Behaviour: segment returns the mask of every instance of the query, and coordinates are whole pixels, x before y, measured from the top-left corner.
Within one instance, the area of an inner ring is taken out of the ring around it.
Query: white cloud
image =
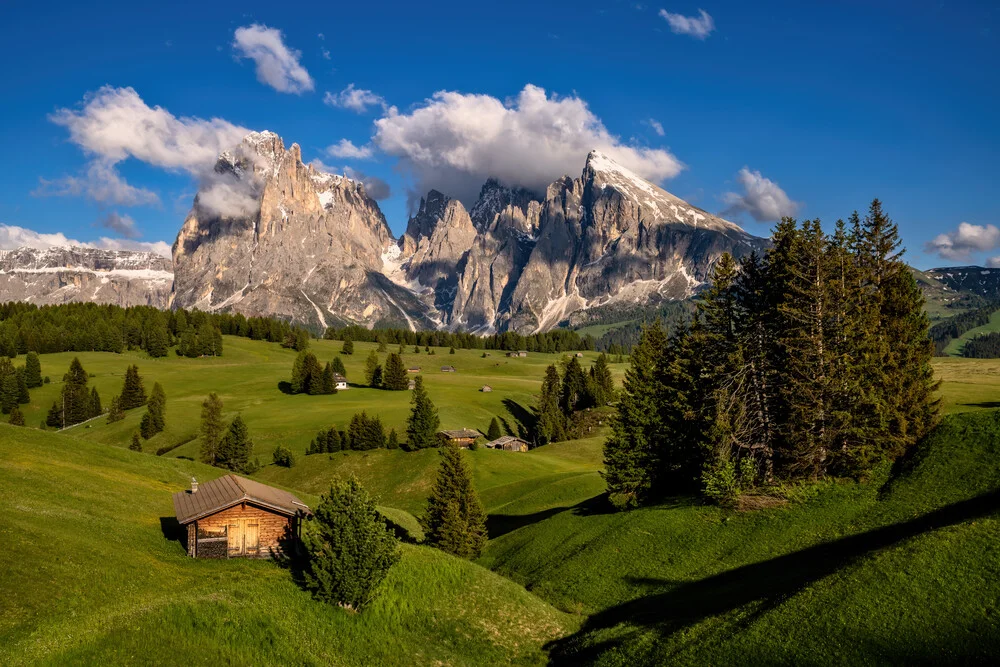
[[[650,118],[645,121],[646,124],[650,126],[657,135],[661,137],[665,136],[665,131],[661,123],[655,119]]]
[[[321,48],[321,54],[323,58],[327,60],[331,60],[332,56],[330,51],[324,48]]]
[[[1000,229],[993,224],[977,225],[966,222],[960,222],[957,229],[939,235],[926,244],[926,251],[950,260],[967,260],[972,253],[990,251],[1000,246]],[[1000,256],[989,260],[991,266],[1000,266]]]
[[[141,232],[139,231],[133,218],[127,215],[121,215],[113,210],[105,216],[100,222],[103,227],[110,229],[129,239],[135,239],[141,237]]]
[[[257,212],[260,207],[259,194],[252,179],[242,180],[230,173],[220,174],[211,172],[204,175],[200,182],[196,199],[197,207],[220,216],[233,218],[251,215]]]
[[[104,86],[95,93],[85,96],[82,108],[75,109],[61,108],[49,117],[51,121],[68,129],[71,141],[88,153],[103,158],[111,164],[133,157],[150,165],[171,170],[182,170],[195,174],[213,166],[219,153],[238,144],[249,130],[218,118],[206,119],[175,116],[161,107],[149,107],[132,87],[118,88]]]
[[[68,238],[63,233],[41,233],[25,228],[13,225],[0,224],[0,250],[11,250],[22,247],[44,249],[56,246],[77,246],[119,250],[137,250],[156,253],[165,257],[171,257],[171,246],[164,241],[144,242],[103,237],[96,241],[84,242]]]
[[[257,24],[237,28],[234,34],[233,47],[239,57],[252,59],[255,63],[258,81],[280,92],[300,94],[314,89],[314,82],[305,68],[300,65],[301,52],[286,47],[280,30]]]
[[[706,39],[715,28],[714,21],[710,15],[703,10],[699,9],[699,16],[694,16],[688,17],[681,14],[671,13],[664,9],[660,9],[658,15],[667,21],[672,32],[676,34],[688,35],[701,40]]]
[[[341,139],[339,143],[327,147],[326,153],[333,157],[352,159],[369,159],[373,156],[374,150],[370,143],[359,147],[355,145],[349,139]]]
[[[59,109],[49,118],[55,123],[67,128],[72,142],[80,147],[92,159],[86,171],[86,178],[71,176],[52,181],[43,180],[36,194],[85,195],[97,201],[124,206],[159,202],[155,193],[126,184],[113,167],[131,157],[157,168],[190,173],[211,190],[200,199],[203,206],[224,215],[246,210],[249,195],[247,186],[240,186],[214,173],[213,169],[220,153],[235,148],[251,130],[218,118],[177,117],[162,107],[147,105],[134,89],[104,86],[95,93],[87,95],[80,107]]]
[[[485,179],[492,176],[510,185],[519,185],[541,194],[553,180],[567,174],[580,174],[589,150],[598,149],[648,180],[658,182],[676,175],[684,168],[681,162],[667,150],[627,146],[608,131],[602,122],[579,97],[548,96],[543,88],[528,84],[516,98],[505,103],[493,96],[441,91],[407,114],[400,114],[391,108],[386,116],[375,121],[374,142],[379,149],[400,159],[400,166],[414,177],[420,194],[433,187],[471,204]]]
[[[384,111],[388,109],[385,99],[370,90],[356,88],[352,82],[337,94],[327,91],[324,96],[324,103],[333,107],[348,109],[357,113],[365,113],[371,106],[380,106]]]
[[[105,160],[97,159],[90,163],[84,176],[66,176],[52,180],[39,178],[39,187],[30,194],[37,196],[79,196],[84,195],[94,201],[107,204],[126,206],[151,205],[160,203],[160,199],[155,192],[128,184],[118,173],[113,164]]]
[[[766,178],[757,170],[752,171],[745,166],[738,172],[737,179],[744,189],[743,194],[731,192],[725,193],[722,198],[727,207],[725,214],[745,212],[759,222],[775,221],[786,216],[793,216],[799,208],[799,204],[791,200],[776,182]]]

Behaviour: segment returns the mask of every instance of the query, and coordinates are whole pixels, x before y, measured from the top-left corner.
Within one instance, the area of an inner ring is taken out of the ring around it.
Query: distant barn
[[[192,489],[172,494],[175,511],[179,524],[186,527],[188,556],[206,558],[229,558],[238,557],[261,558],[272,557],[282,552],[284,546],[299,539],[302,518],[310,513],[309,508],[291,493],[235,475],[227,475],[200,485],[192,478]]]
[[[527,351],[520,350],[522,351],[514,351],[506,353],[506,357],[527,357],[528,355]]]
[[[422,369],[418,366],[414,366],[416,367],[411,367],[407,369],[407,372],[412,373],[419,373]]]
[[[441,367],[441,372],[456,372],[456,371],[455,367],[448,365],[446,365]]]
[[[346,377],[338,373],[334,373],[335,388],[339,391],[347,390],[349,387]]]
[[[518,437],[506,435],[485,444],[486,448],[517,452],[527,452],[530,446],[528,442]]]
[[[444,444],[455,445],[461,448],[469,448],[482,434],[475,430],[463,428],[458,430],[443,430],[437,434]]]
[[[484,393],[488,393],[493,391],[493,388],[489,385],[483,385],[480,391]]]

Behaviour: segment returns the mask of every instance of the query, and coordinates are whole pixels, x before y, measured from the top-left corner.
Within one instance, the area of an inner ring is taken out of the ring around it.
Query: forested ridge
[[[610,436],[605,445],[606,479],[612,503],[624,509],[667,495],[700,492],[721,502],[732,502],[739,494],[789,481],[836,476],[863,476],[882,460],[898,457],[933,427],[938,415],[930,360],[934,352],[920,290],[903,261],[897,229],[875,199],[864,219],[853,213],[848,222],[838,221],[832,235],[825,234],[818,220],[783,219],[774,229],[772,246],[763,257],[752,254],[738,265],[727,253],[715,267],[711,287],[701,294],[693,324],[677,328],[670,336],[659,326],[647,326],[634,350]]]

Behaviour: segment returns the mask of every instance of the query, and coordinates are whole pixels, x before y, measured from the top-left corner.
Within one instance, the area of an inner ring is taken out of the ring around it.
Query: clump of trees
[[[963,347],[962,356],[966,358],[1000,358],[1000,333],[996,332],[986,333],[966,341]]]
[[[137,366],[133,364],[129,366],[126,370],[122,391],[119,395],[119,403],[122,410],[129,410],[146,404],[147,398],[143,381]]]
[[[200,451],[201,460],[205,463],[245,474],[251,474],[260,469],[260,462],[254,455],[254,445],[245,422],[239,413],[227,426],[223,419],[223,402],[217,394],[211,393],[202,404],[201,427],[202,441]]]
[[[621,398],[604,451],[605,477],[612,504],[627,509],[665,495],[699,492],[722,503],[733,502],[740,493],[784,480],[811,480],[831,475],[862,477],[880,462],[900,456],[935,425],[937,416],[936,386],[929,363],[934,351],[920,291],[902,257],[897,229],[876,199],[863,220],[855,213],[846,224],[839,220],[832,235],[826,235],[817,219],[800,224],[788,217],[775,227],[771,247],[763,258],[752,253],[739,264],[725,254],[715,267],[711,288],[702,294],[694,322],[669,336],[657,326],[647,327],[632,354]]]
[[[594,339],[589,336],[580,336],[577,332],[564,329],[557,329],[547,332],[527,336],[511,331],[485,336],[465,332],[431,331],[416,331],[388,328],[370,329],[356,324],[339,328],[329,326],[324,335],[324,339],[349,341],[356,342],[377,342],[381,344],[399,345],[401,355],[403,346],[413,346],[415,354],[419,354],[422,346],[428,353],[430,347],[445,347],[463,349],[508,350],[525,350],[532,352],[552,353],[594,349]]]
[[[572,357],[562,364],[563,370],[562,375],[554,364],[547,367],[535,412],[537,417],[535,437],[536,444],[542,445],[567,439],[574,431],[574,423],[578,413],[589,408],[606,406],[617,398],[607,356],[602,352],[588,371],[584,371],[577,357]]]
[[[480,555],[488,538],[486,523],[486,515],[472,482],[471,474],[464,460],[461,450],[453,446],[447,446],[441,449],[441,461],[435,483],[428,501],[427,512],[421,519],[426,541],[437,548],[462,558],[475,558]]]
[[[296,462],[293,453],[286,446],[278,445],[272,453],[272,459],[274,464],[283,467],[290,468],[294,466]]]
[[[4,414],[11,414],[21,404],[26,404],[30,402],[30,396],[28,388],[26,367],[15,367],[9,359],[0,358],[0,411]]]
[[[302,539],[306,554],[307,564],[304,574],[305,583],[317,599],[353,610],[360,610],[372,601],[391,568],[401,558],[398,542],[384,519],[378,512],[374,502],[353,476],[348,482],[335,482],[314,509],[312,518],[306,523]]]
[[[312,395],[337,394],[334,364],[329,362],[323,368],[314,353],[307,351],[300,351],[294,362],[290,382],[290,392],[295,393],[303,393]],[[340,363],[342,367],[342,361],[336,359]]]
[[[343,446],[343,442],[344,436],[333,426],[327,429],[320,430],[315,438],[311,442],[306,452],[307,455],[326,453],[335,453],[348,448]]]
[[[140,433],[143,439],[148,440],[165,429],[165,412],[166,398],[165,393],[161,385],[157,382],[154,386],[147,403],[147,410],[140,422]]]
[[[352,449],[359,450],[368,450],[386,448],[386,434],[381,419],[375,415],[370,416],[363,411],[353,416],[347,430],[347,439]]]
[[[64,384],[61,391],[59,400],[55,401],[47,414],[46,425],[55,428],[62,428],[85,421],[101,414],[100,400],[95,387],[92,391],[88,391],[88,376],[78,358],[74,358],[67,373],[64,377]]]

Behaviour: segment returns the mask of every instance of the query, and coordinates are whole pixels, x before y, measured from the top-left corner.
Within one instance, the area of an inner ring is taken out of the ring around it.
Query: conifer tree
[[[611,421],[611,433],[604,445],[604,476],[608,489],[610,502],[618,509],[633,509],[650,497],[659,463],[657,456],[661,447],[657,437],[664,432],[659,409],[664,392],[658,370],[658,364],[666,349],[666,336],[657,323],[643,328],[639,343],[630,354],[630,367],[626,372],[617,413]]]
[[[322,394],[336,394],[337,392],[334,371],[331,363],[329,361],[323,369],[322,378]]]
[[[319,600],[356,610],[362,609],[374,599],[389,570],[400,558],[398,542],[377,509],[374,502],[353,476],[348,482],[335,482],[328,493],[323,495],[303,533],[302,540],[307,556],[307,566],[304,576],[305,584]]]
[[[120,397],[121,406],[123,410],[128,410],[145,405],[147,398],[142,379],[136,365],[130,365],[126,371],[123,387]]]
[[[9,414],[18,404],[19,392],[17,379],[15,371],[12,368],[3,374],[2,384],[0,384],[0,408],[3,414]],[[9,360],[7,364],[9,367]]]
[[[200,449],[201,462],[216,466],[218,458],[218,446],[226,427],[222,418],[223,404],[221,398],[213,391],[208,396],[202,404],[200,432],[202,436],[202,441]]]
[[[496,417],[493,417],[489,425],[487,433],[487,437],[490,441],[494,441],[502,436],[502,432],[500,426]]]
[[[441,449],[441,461],[436,481],[428,501],[427,511],[422,519],[426,542],[458,557],[473,559],[479,556],[487,540],[486,516],[473,485],[470,472],[464,460],[461,450],[453,446],[448,446]]]
[[[32,351],[27,354],[25,362],[25,382],[29,388],[34,388],[42,386],[43,382],[39,357],[36,352]]]
[[[137,432],[133,432],[130,443],[129,448],[132,451],[138,452],[142,452],[143,450],[142,444],[140,438],[140,434]]]
[[[406,447],[408,451],[413,451],[437,446],[439,443],[437,434],[440,426],[440,422],[437,410],[425,389],[422,378],[418,375],[415,379],[414,387],[411,397],[411,412],[407,422],[407,440]]]
[[[16,404],[11,410],[9,420],[9,424],[16,426],[24,426],[25,422],[23,414],[20,410]]]
[[[367,357],[364,370],[366,382],[369,386],[373,387],[378,386],[373,383],[376,378],[376,370],[380,367],[378,355],[373,349]]]
[[[406,390],[409,384],[406,369],[400,356],[396,354],[391,354],[387,357],[383,371],[382,383],[385,388],[391,390]]]
[[[565,416],[569,417],[576,411],[589,407],[588,402],[589,395],[587,384],[587,378],[577,358],[573,356],[566,362],[561,385],[560,408]]]
[[[64,427],[63,412],[58,402],[54,402],[47,414],[45,423],[48,427],[60,429]]]
[[[593,365],[590,370],[590,378],[592,382],[592,387],[593,401],[595,405],[603,406],[613,402],[615,396],[614,381],[608,363],[607,354],[601,353]]]
[[[27,384],[25,367],[21,366],[16,369],[16,373],[18,388],[18,404],[26,404],[30,403],[30,395]]]
[[[334,373],[338,374],[342,376],[347,377],[346,369],[342,360],[339,356],[335,356],[332,361],[331,364]]]
[[[103,407],[96,387],[92,387],[90,395],[90,418],[103,414]]]
[[[386,448],[391,450],[400,448],[400,444],[398,438],[395,428],[391,428],[389,432],[386,442]]]
[[[147,403],[147,411],[144,415],[140,423],[140,432],[143,438],[148,440],[157,434],[163,431],[165,424],[165,404],[166,400],[165,393],[158,381],[154,386]]]
[[[354,346],[353,341],[349,338],[344,338],[343,345],[341,350],[341,354],[348,355],[353,355],[354,351]]]
[[[253,453],[253,444],[246,425],[239,413],[230,424],[225,434],[220,440],[217,451],[217,465],[235,472],[248,473],[253,470],[255,466],[250,460]]]
[[[565,427],[565,417],[560,407],[560,402],[562,394],[560,377],[555,366],[550,364],[546,370],[542,385],[541,392],[537,409],[536,441],[538,445],[561,441],[566,438]]]
[[[377,353],[382,354],[380,353],[385,353],[388,351],[386,343],[384,337],[378,336],[377,340],[378,344],[377,349]]]
[[[125,416],[124,410],[121,410],[120,397],[116,394],[111,401],[108,413],[107,422],[108,424],[123,420]]]

